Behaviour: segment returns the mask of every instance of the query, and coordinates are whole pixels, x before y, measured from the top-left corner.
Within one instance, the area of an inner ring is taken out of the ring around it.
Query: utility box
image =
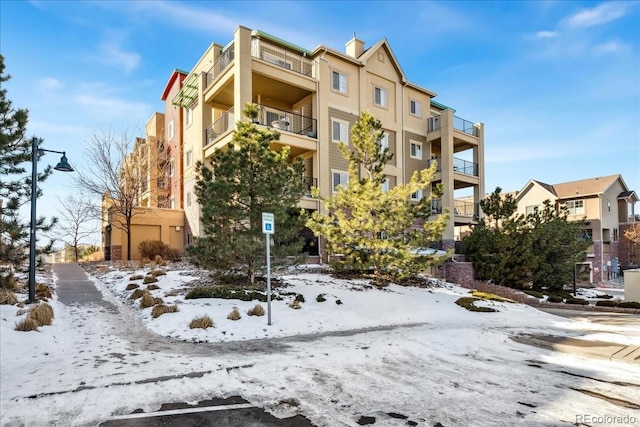
[[[625,302],[630,301],[640,302],[640,269],[630,269],[624,271],[624,282],[625,298]]]

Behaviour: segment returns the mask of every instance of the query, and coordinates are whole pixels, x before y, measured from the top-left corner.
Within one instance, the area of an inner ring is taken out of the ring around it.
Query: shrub
[[[163,304],[158,304],[153,307],[151,314],[153,318],[156,318],[166,313],[173,313],[178,311],[178,309],[177,305],[173,305],[171,306]]]
[[[524,290],[523,292],[529,295],[540,299],[544,296],[542,292],[535,291],[531,290]]]
[[[134,300],[139,298],[143,296],[147,290],[137,289],[136,288],[130,297],[130,299]]]
[[[170,248],[169,248],[165,251],[164,256],[164,258],[167,259],[174,261],[178,261],[178,260],[182,259],[183,255],[182,251],[176,249]]]
[[[159,304],[163,304],[164,302],[162,298],[160,297],[154,297],[154,303],[155,305]]]
[[[9,274],[5,276],[5,275],[0,274],[0,288],[10,290],[16,290],[18,286],[18,284],[13,275],[13,273],[9,272]]]
[[[151,283],[158,282],[158,280],[156,277],[149,275],[147,276],[145,276],[143,280],[143,284],[147,284]]]
[[[134,275],[132,276],[128,279],[132,281],[136,280],[140,280],[144,278],[144,276],[142,275]]]
[[[51,325],[54,314],[52,307],[48,304],[44,303],[40,303],[29,309],[28,313],[28,317],[34,320],[40,326]]]
[[[10,290],[4,288],[0,288],[0,304],[9,305],[13,305],[18,303],[18,301],[14,293]]]
[[[617,301],[609,300],[600,300],[602,301],[597,301],[595,305],[598,306],[610,307],[614,307],[618,306],[618,302]]]
[[[265,311],[261,304],[256,304],[254,307],[249,310],[248,310],[247,314],[250,316],[263,316],[265,313]]]
[[[301,294],[297,294],[295,298],[295,301],[297,301],[301,303],[304,303],[305,301],[305,299],[303,295]]]
[[[35,291],[36,295],[36,299],[50,299],[52,298],[52,294],[50,288],[45,284],[41,283],[37,283]]]
[[[190,323],[189,327],[192,329],[199,328],[204,329],[215,326],[212,320],[208,315],[204,315],[204,316],[197,317],[193,319]]]
[[[343,304],[341,300],[339,299],[337,299],[336,302],[337,305],[341,305]]]
[[[138,249],[142,257],[147,258],[148,260],[155,259],[157,255],[162,257],[167,249],[169,249],[168,245],[163,242],[159,240],[145,240],[138,245]]]
[[[560,296],[556,295],[549,295],[547,299],[547,302],[554,303],[561,303],[565,300]]]
[[[241,315],[237,307],[234,307],[227,317],[227,319],[235,321],[241,319]]]
[[[140,307],[142,308],[146,308],[151,307],[156,304],[155,303],[155,299],[151,295],[149,292],[144,292],[141,298],[140,303]]]
[[[255,290],[247,290],[240,288],[236,288],[228,286],[201,286],[193,289],[184,297],[187,299],[209,298],[232,299],[238,299],[244,301],[250,301],[257,300],[261,302],[266,302],[267,298],[266,294]],[[272,297],[274,299],[278,299],[281,297]]]
[[[149,291],[160,289],[161,288],[157,285],[153,284],[149,284],[146,289]]]
[[[155,277],[166,275],[166,273],[164,270],[160,269],[156,269],[149,272],[148,275]]]
[[[597,297],[597,298],[602,299],[613,299],[613,295],[607,294],[603,294],[598,296]]]
[[[20,331],[37,331],[38,329],[38,325],[37,321],[29,317],[28,317],[15,324],[15,330]]]
[[[289,307],[295,309],[301,309],[301,302],[297,299],[296,299],[289,303]]]
[[[316,301],[318,302],[322,302],[326,301],[326,299],[324,295],[325,294],[320,294],[316,297]]]
[[[163,260],[162,256],[158,254],[159,255],[156,255],[154,260],[157,265],[158,265],[162,264]]]
[[[625,308],[631,308],[640,309],[640,302],[630,301],[626,301],[624,302],[620,302],[618,305],[618,307]]]
[[[134,283],[129,283],[131,284],[128,284],[125,290],[127,290],[127,291],[139,288],[139,285]]]
[[[583,305],[587,305],[590,303],[586,300],[581,298],[567,298],[565,301],[566,304]]]
[[[475,302],[481,300],[473,297],[460,297],[455,303],[460,306],[470,311],[477,312],[494,312],[498,311],[489,307],[480,307],[475,305]]]
[[[477,291],[472,291],[472,296],[475,297],[486,300],[491,300],[501,302],[506,302],[515,303],[515,301],[501,296],[489,293]]]

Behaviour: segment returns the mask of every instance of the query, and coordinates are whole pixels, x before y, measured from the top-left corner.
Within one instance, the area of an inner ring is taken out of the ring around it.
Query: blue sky
[[[14,77],[5,85],[15,106],[30,109],[29,133],[45,138],[44,148],[67,151],[70,163],[82,168],[83,147],[91,134],[108,129],[144,136],[144,125],[154,111],[164,111],[160,96],[173,68],[189,71],[212,42],[227,44],[237,25],[259,29],[309,49],[321,44],[341,50],[354,33],[369,46],[386,37],[409,80],[438,94],[437,101],[455,109],[458,117],[485,124],[486,192],[499,186],[508,191],[520,189],[532,178],[549,184],[620,173],[629,187],[640,192],[640,2],[612,2],[564,1],[339,2],[335,1],[262,2],[78,1],[1,1],[0,6],[0,51],[5,57],[6,71]],[[43,185],[45,195],[38,205],[38,214],[55,214],[55,197],[74,192],[69,174],[57,173]],[[59,159],[53,153],[44,158],[53,165]]]

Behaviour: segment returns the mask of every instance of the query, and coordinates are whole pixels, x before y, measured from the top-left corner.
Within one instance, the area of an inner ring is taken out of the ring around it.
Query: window
[[[348,124],[349,123],[335,120],[332,119],[332,142],[341,142],[348,143]]]
[[[421,117],[421,105],[420,101],[410,100],[410,114],[420,117]]]
[[[333,185],[332,187],[334,192],[337,191],[338,187],[347,185],[348,179],[348,173],[343,171],[333,171]]]
[[[384,133],[380,141],[380,152],[382,153],[384,150],[389,148],[389,141],[388,134],[386,133]]]
[[[618,241],[619,238],[618,233],[618,229],[614,228],[613,231],[613,241]]]
[[[174,158],[171,158],[169,162],[169,176],[174,176],[175,169],[174,164]]]
[[[190,207],[192,205],[193,199],[192,201],[193,197],[192,192],[187,192],[186,197],[186,203],[187,207]]]
[[[347,75],[336,71],[332,71],[332,89],[339,92],[347,94]]]
[[[410,145],[410,157],[413,158],[421,160],[422,158],[422,143],[416,142],[411,142]]]
[[[411,200],[416,201],[418,201],[422,199],[423,198],[423,194],[421,189],[411,194]]]
[[[539,209],[539,205],[533,205],[529,206],[526,206],[525,213],[527,215],[531,215],[535,213]]]
[[[382,192],[386,192],[385,193],[389,191],[390,183],[389,178],[385,178],[382,184]]]
[[[607,212],[610,213],[611,213],[611,203],[609,199],[607,202]]]
[[[573,201],[567,201],[565,206],[568,210],[568,214],[571,215],[575,215],[584,214],[585,212],[584,205],[584,201],[582,200],[577,200]]]
[[[383,107],[387,108],[387,90],[379,87],[374,87],[374,104]]]
[[[171,120],[168,125],[168,139],[170,140],[174,138],[175,134],[175,129],[174,120]]]
[[[171,196],[170,199],[170,207],[171,209],[175,209],[175,196]]]
[[[191,149],[186,152],[185,157],[186,157],[185,162],[186,167],[190,167],[191,166],[193,161],[192,151]]]
[[[188,126],[192,124],[193,120],[193,107],[189,107],[186,111],[186,126]]]

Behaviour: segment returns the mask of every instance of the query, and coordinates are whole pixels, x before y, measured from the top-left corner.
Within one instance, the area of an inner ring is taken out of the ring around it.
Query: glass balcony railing
[[[231,129],[235,122],[234,115],[232,109],[229,109],[218,119],[205,130],[205,139],[207,145],[212,143],[221,135]]]
[[[221,54],[216,61],[213,66],[206,74],[206,84],[207,88],[212,84],[216,77],[220,75],[234,59],[235,56],[234,47],[232,44],[228,49]]]
[[[453,128],[473,136],[478,136],[478,129],[475,124],[471,122],[456,116],[453,116]],[[428,132],[433,132],[437,131],[441,129],[441,116],[434,116],[427,119]]]
[[[453,158],[453,168],[454,172],[468,175],[473,176],[479,176],[478,164],[473,162],[457,158]],[[442,172],[442,159],[439,155],[431,158],[429,162],[429,167],[434,163],[432,162],[437,162],[437,167],[436,172]]]

